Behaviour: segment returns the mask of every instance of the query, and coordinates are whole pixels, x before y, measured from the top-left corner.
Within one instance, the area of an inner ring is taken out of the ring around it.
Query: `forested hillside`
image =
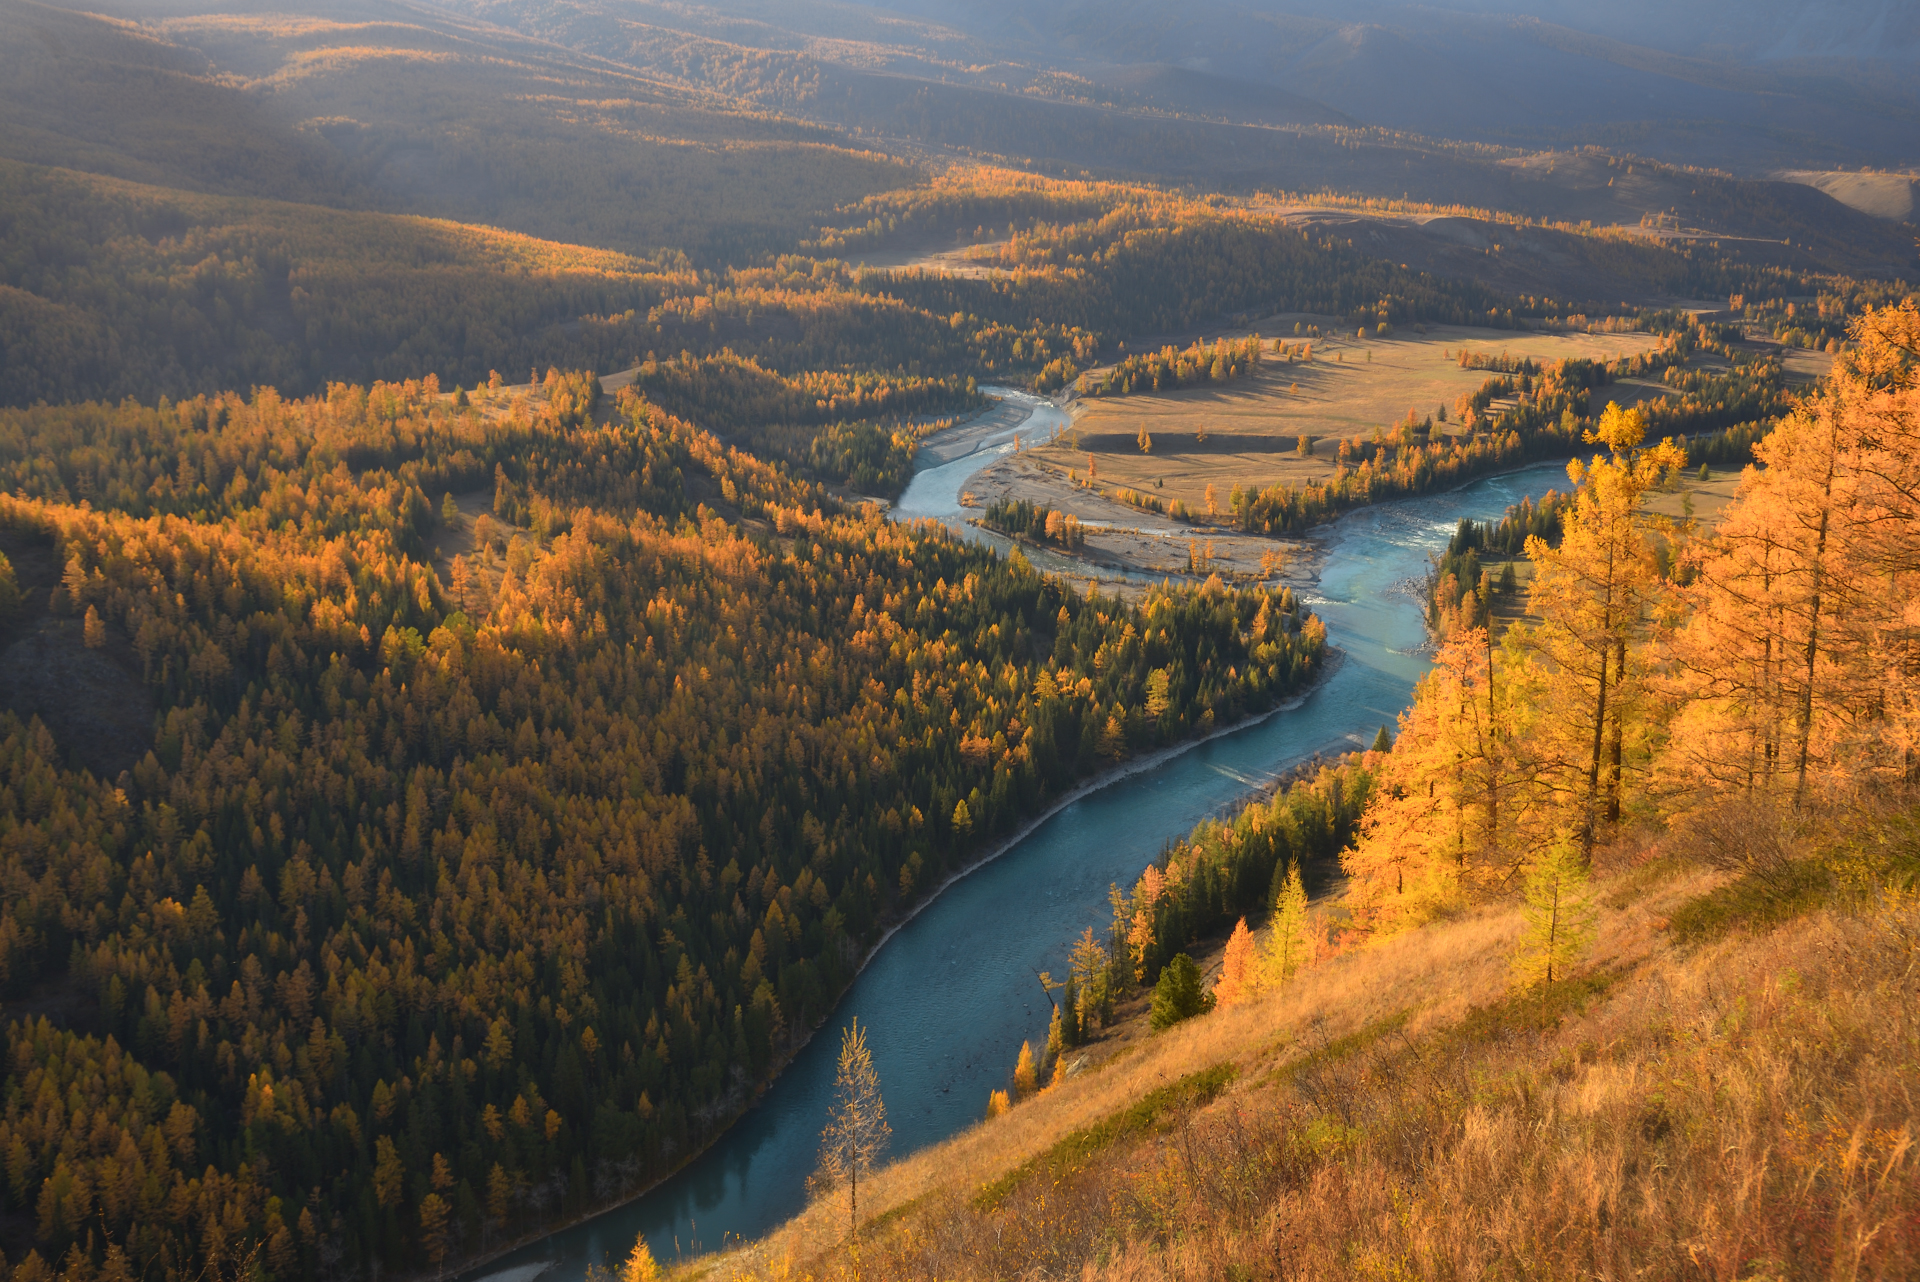
[[[1266,707],[1314,674],[1325,633],[1290,600],[1225,590],[1154,593],[1138,605],[1084,596],[945,533],[850,511],[626,391],[603,423],[590,377],[553,375],[520,407],[483,413],[425,382],[332,387],[325,397],[236,396],[8,411],[0,416],[0,544],[9,633],[81,647],[127,672],[156,707],[152,743],[124,743],[118,778],[78,769],[46,726],[0,715],[0,981],[8,998],[4,1223],[8,1258],[69,1276],[335,1275],[344,1269],[426,1270],[635,1191],[725,1125],[825,1013],[885,921],[1073,781],[1127,754]],[[470,530],[443,494],[491,486],[493,531]],[[432,546],[469,532],[476,550],[435,563]]]
[[[332,382],[436,376],[448,387],[560,364],[610,372],[657,358],[738,356],[801,382],[826,372],[884,380],[1007,381],[1057,389],[1130,336],[1288,310],[1332,316],[1361,327],[1450,321],[1507,327],[1603,314],[1619,305],[1575,298],[1523,297],[1394,264],[1323,231],[1296,229],[1261,209],[1190,199],[1139,186],[1039,180],[1000,171],[956,172],[915,194],[873,198],[841,211],[842,230],[823,233],[810,253],[853,258],[888,236],[971,234],[991,221],[1014,232],[990,259],[1002,271],[984,278],[857,268],[838,257],[787,255],[723,269],[698,269],[677,250],[645,258],[445,222],[186,193],[25,166],[7,166],[1,196],[0,397],[13,404],[97,397],[192,396],[259,384],[305,394]],[[1649,287],[1712,296],[1751,290],[1756,299],[1822,288],[1846,311],[1876,293],[1852,281],[1803,278],[1701,253],[1594,243]]]
[[[1920,909],[1912,763],[1919,717],[1909,578],[1919,534],[1920,311],[1911,301],[1861,317],[1830,383],[1771,430],[1713,531],[1648,517],[1644,501],[1680,453],[1627,410],[1600,416],[1566,497],[1483,532],[1534,562],[1526,615],[1495,641],[1468,614],[1447,639],[1393,738],[1171,843],[1131,888],[1114,887],[1110,930],[1084,933],[1046,1050],[1027,1050],[979,1127],[867,1178],[853,1243],[844,1199],[825,1199],[768,1240],[692,1266],[686,1276],[992,1278],[1035,1267],[1082,1278],[1719,1275],[1907,1277],[1920,1260],[1914,964]],[[1299,873],[1327,875],[1336,848],[1343,885],[1310,907]],[[1189,950],[1225,935],[1216,973],[1205,985]]]

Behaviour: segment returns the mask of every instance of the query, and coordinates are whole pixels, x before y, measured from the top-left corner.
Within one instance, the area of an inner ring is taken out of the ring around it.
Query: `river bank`
[[[1308,686],[1271,707],[1209,732],[1119,763],[1084,780],[1052,802],[1011,834],[944,878],[935,888],[885,927],[854,968],[856,982],[893,937],[937,903],[949,889],[1006,855],[1043,825],[1074,804],[1133,775],[1151,770],[1209,743],[1260,724],[1280,714],[1297,709],[1340,670],[1346,655],[1330,646]],[[460,1276],[482,1282],[529,1282],[545,1270],[526,1273],[531,1264],[487,1272],[488,1268],[538,1242],[614,1214],[667,1184],[711,1151],[778,1081],[781,1074],[811,1045],[820,1029],[835,1022],[831,1014],[795,1043],[786,1062],[730,1122],[671,1171],[623,1200],[522,1238],[464,1266]]]
[[[1482,478],[1462,491],[1353,512],[1315,533],[1325,558],[1301,598],[1326,621],[1340,658],[1325,665],[1315,685],[1262,715],[1115,767],[1074,787],[891,925],[864,958],[857,977],[823,1030],[857,1017],[867,1028],[895,1122],[896,1153],[906,1155],[972,1125],[1024,1039],[1045,1035],[1046,1005],[1032,976],[1038,969],[1062,969],[1066,944],[1088,924],[1101,930],[1108,883],[1131,881],[1165,841],[1316,752],[1366,746],[1380,724],[1391,723],[1426,665],[1423,611],[1399,586],[1419,573],[1462,515],[1481,520],[1559,476],[1549,467],[1497,480]],[[664,1259],[764,1233],[802,1209],[821,1117],[832,1090],[834,1038],[810,1036],[775,1082],[697,1157],[644,1196],[515,1250],[495,1253],[490,1278],[507,1268],[559,1265],[567,1277],[583,1276],[588,1264],[622,1254],[643,1234]],[[1012,450],[1012,416],[982,427],[947,463],[934,456],[915,480],[920,510],[898,514],[964,521],[957,495],[983,461]],[[1059,411],[1033,397],[1029,416]]]

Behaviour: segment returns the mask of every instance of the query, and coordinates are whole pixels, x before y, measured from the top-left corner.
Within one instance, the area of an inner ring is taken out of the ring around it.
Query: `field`
[[[1181,499],[1194,513],[1205,513],[1205,489],[1213,484],[1221,509],[1233,487],[1298,484],[1327,477],[1334,469],[1338,440],[1390,429],[1412,411],[1422,418],[1442,412],[1455,419],[1454,402],[1483,384],[1489,373],[1457,366],[1460,349],[1511,353],[1546,361],[1581,356],[1611,359],[1651,349],[1655,339],[1644,334],[1558,335],[1435,326],[1427,333],[1361,341],[1351,337],[1312,340],[1312,360],[1279,360],[1270,355],[1256,376],[1224,385],[1206,385],[1159,394],[1077,401],[1072,434],[1033,452],[1033,463],[1084,476],[1091,453],[1098,481],[1152,491],[1163,500]],[[1302,434],[1318,441],[1312,457],[1299,456],[1294,443]],[[1137,441],[1144,430],[1153,444],[1144,454]],[[1281,317],[1278,321],[1290,332],[1295,318]]]

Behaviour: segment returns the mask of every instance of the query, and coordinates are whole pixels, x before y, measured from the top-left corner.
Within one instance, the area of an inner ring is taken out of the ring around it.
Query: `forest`
[[[330,1276],[344,1268],[439,1269],[537,1225],[614,1201],[669,1170],[741,1110],[828,1010],[883,924],[1072,782],[1131,753],[1261,710],[1313,677],[1325,632],[1290,596],[1228,590],[1158,591],[1135,603],[1076,592],[932,526],[888,523],[692,426],[629,388],[599,407],[594,379],[555,372],[506,408],[417,379],[287,399],[273,392],[0,411],[0,533],[14,630],[74,620],[89,647],[133,672],[153,703],[155,732],[115,778],[73,767],[44,725],[0,718],[0,980],[9,999],[54,994],[86,1018],[8,1022],[4,1214],[32,1227],[26,1276]],[[464,519],[441,495],[491,488],[491,520],[522,549],[494,577],[482,551],[453,559],[451,587],[431,551]],[[798,416],[910,405],[926,391],[825,382],[782,391]]]
[[[1735,499],[1712,529],[1649,519],[1646,499],[1685,454],[1634,411],[1611,407],[1586,431],[1564,495],[1458,531],[1448,559],[1517,547],[1533,565],[1524,615],[1495,634],[1473,594],[1393,733],[1195,828],[1109,896],[1110,924],[1080,935],[1044,1049],[1028,1044],[977,1129],[874,1174],[857,1251],[824,1205],[727,1263],[740,1277],[996,1278],[1026,1264],[1090,1278],[1244,1276],[1350,1277],[1356,1261],[1418,1260],[1435,1275],[1604,1276],[1620,1260],[1661,1276],[1740,1275],[1762,1253],[1772,1276],[1906,1277],[1920,1259],[1913,1138],[1913,989],[1920,851],[1910,812],[1914,734],[1920,723],[1909,582],[1920,531],[1920,308],[1910,301],[1856,318],[1831,378],[1764,433]]]
[[[1906,779],[1912,706],[1903,567],[1913,533],[1914,366],[1920,347],[1920,312],[1911,301],[1861,317],[1827,387],[1788,412],[1756,445],[1737,500],[1711,532],[1641,518],[1644,496],[1687,458],[1673,437],[1653,443],[1648,417],[1611,406],[1585,437],[1604,451],[1568,467],[1575,490],[1545,521],[1546,504],[1513,530],[1536,569],[1528,594],[1529,623],[1492,640],[1485,626],[1455,631],[1403,723],[1359,841],[1344,858],[1357,913],[1380,930],[1420,921],[1442,903],[1512,879],[1525,860],[1563,833],[1586,852],[1634,818],[1702,816],[1732,801],[1794,810],[1851,804],[1860,794]]]
[[[909,193],[857,201],[835,216],[846,225],[915,231],[1005,217],[1014,231],[984,278],[866,267],[839,257],[852,243],[826,228],[813,249],[699,267],[676,249],[640,256],[437,220],[176,191],[0,160],[0,335],[0,404],[207,395],[258,384],[295,396],[323,392],[328,382],[402,381],[431,373],[449,388],[553,366],[610,372],[661,359],[749,361],[788,380],[822,376],[996,382],[1054,390],[1118,351],[1125,338],[1287,310],[1321,314],[1367,330],[1435,321],[1500,327],[1582,323],[1619,305],[1508,294],[1375,258],[1330,235],[1292,228],[1261,211],[1130,184],[1069,182],[989,169],[968,170]],[[1884,294],[1874,283],[1799,276],[1697,251],[1645,249],[1667,288],[1758,299],[1821,291],[1829,329]],[[812,447],[790,442],[777,452],[797,460]]]
[[[975,166],[930,174],[838,149],[856,195],[788,247],[614,250],[427,217],[156,186],[0,159],[0,642],[69,641],[88,667],[22,670],[47,701],[120,709],[151,728],[80,754],[46,718],[0,713],[0,994],[6,1002],[0,1229],[14,1282],[438,1273],[635,1193],[675,1169],[747,1108],[831,1009],[884,929],[1064,791],[1127,758],[1269,709],[1322,671],[1327,632],[1295,592],[1188,583],[1115,596],[1081,592],[929,524],[892,523],[854,495],[898,496],[924,433],[982,404],[987,384],[1079,391],[1119,396],[1253,373],[1259,338],[1125,351],[1141,335],[1233,330],[1282,311],[1377,335],[1428,322],[1519,329],[1638,324],[1664,336],[1652,357],[1538,366],[1488,362],[1449,439],[1419,420],[1339,443],[1336,479],[1301,490],[1234,491],[1228,519],[1244,533],[1295,533],[1356,504],[1431,490],[1513,462],[1574,453],[1598,429],[1615,451],[1590,473],[1742,460],[1771,423],[1825,413],[1724,327],[1589,299],[1518,293],[1404,264],[1248,201]],[[1375,930],[1449,911],[1463,893],[1434,853],[1477,832],[1507,854],[1564,817],[1567,790],[1586,786],[1589,833],[1646,802],[1636,782],[1679,735],[1628,720],[1651,705],[1646,606],[1625,643],[1558,640],[1499,680],[1527,691],[1597,673],[1592,781],[1544,748],[1487,766],[1497,807],[1454,788],[1454,828],[1416,810],[1429,723],[1172,846],[1077,947],[1059,1045],[1088,1039],[1191,946],[1290,891],[1290,874],[1347,846],[1358,921]],[[1755,265],[1712,249],[1592,242],[1669,293],[1731,298],[1799,346],[1827,346],[1885,290]],[[1866,750],[1838,729],[1883,713],[1837,694],[1832,727],[1781,738],[1810,697],[1762,656],[1771,717],[1753,760],[1837,775]],[[1686,443],[1641,453],[1598,403],[1625,376],[1668,384],[1636,430]],[[988,524],[1071,552],[1084,537],[1074,515],[1016,501],[987,512]],[[860,261],[926,235],[972,244],[964,274]],[[1897,363],[1867,336],[1838,355],[1882,386]],[[1553,510],[1566,536],[1536,561],[1578,544],[1583,496]],[[1732,771],[1704,748],[1660,777]],[[1758,735],[1743,686],[1716,715]],[[1440,668],[1470,682],[1463,630]],[[1835,609],[1830,588],[1785,613]],[[812,135],[763,121],[797,149]],[[1783,301],[1817,292],[1813,317]]]

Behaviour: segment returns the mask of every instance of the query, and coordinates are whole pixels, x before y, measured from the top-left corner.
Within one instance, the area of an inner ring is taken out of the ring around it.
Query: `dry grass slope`
[[[1920,1266],[1920,1164],[1914,1149],[1920,1066],[1920,907],[1912,895],[1872,895],[1843,910],[1818,906],[1768,931],[1735,924],[1743,885],[1691,864],[1643,855],[1600,881],[1601,934],[1588,971],[1543,993],[1513,994],[1508,963],[1520,926],[1516,909],[1484,908],[1331,961],[1287,992],[1183,1024],[1014,1110],[888,1169],[870,1189],[877,1216],[850,1245],[830,1210],[817,1207],[755,1247],[695,1264],[685,1274],[712,1279],[1079,1277],[1089,1279],[1338,1278],[1910,1278]],[[1235,1082],[1201,1107],[1161,1109],[1143,1126],[1116,1125],[1146,1097],[1210,1065],[1233,1065]]]

